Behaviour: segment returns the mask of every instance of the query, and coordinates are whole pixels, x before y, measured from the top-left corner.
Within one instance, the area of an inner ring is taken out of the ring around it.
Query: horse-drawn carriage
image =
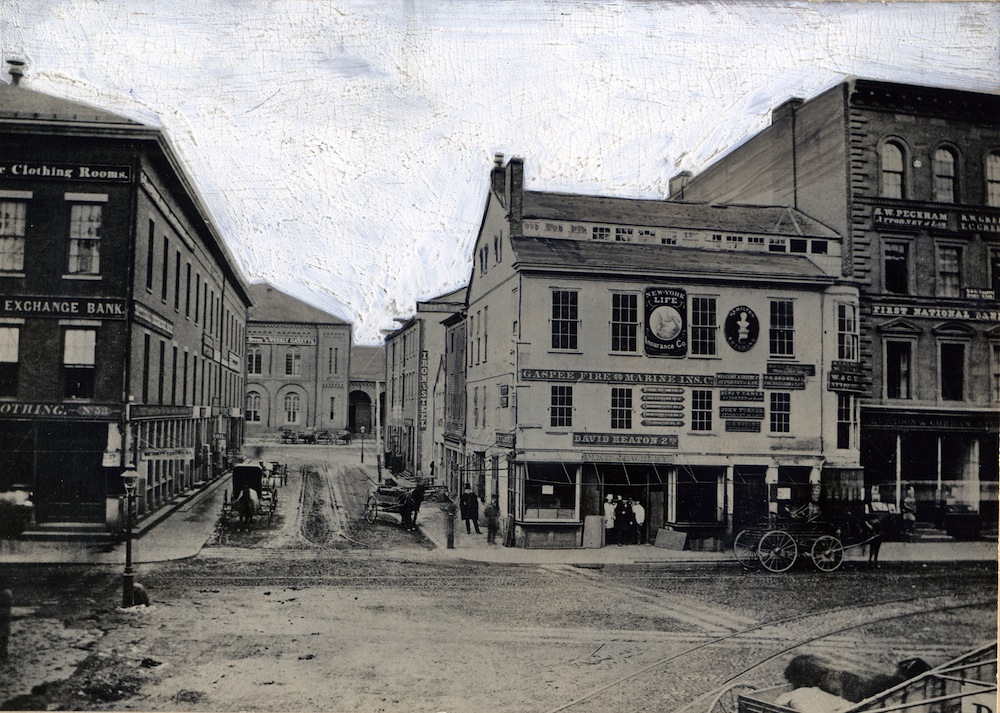
[[[228,493],[224,498],[221,522],[226,526],[235,523],[249,529],[256,514],[267,514],[268,526],[272,523],[278,500],[278,489],[283,481],[283,473],[287,473],[286,467],[274,462],[268,468],[263,462],[245,461],[233,467],[232,474],[232,501],[228,497]]]
[[[384,482],[376,483],[372,481],[372,487],[367,497],[364,507],[364,519],[371,524],[375,522],[380,512],[398,514],[402,517],[404,525],[416,523],[410,521],[423,500],[434,500],[440,497],[440,488],[428,485],[421,481],[411,481],[402,478],[398,480],[388,477]]]

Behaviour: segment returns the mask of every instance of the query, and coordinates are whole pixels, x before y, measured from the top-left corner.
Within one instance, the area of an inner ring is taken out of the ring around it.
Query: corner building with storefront
[[[43,528],[58,523],[79,523],[100,530],[119,521],[118,498],[124,492],[120,475],[127,467],[138,470],[137,502],[140,515],[221,474],[230,453],[242,445],[243,350],[248,293],[243,280],[184,168],[161,130],[105,111],[34,91],[20,84],[21,68],[15,64],[11,83],[0,83],[0,491],[30,491],[36,527]]]
[[[495,498],[512,525],[509,541],[523,547],[590,547],[602,543],[602,505],[607,494],[640,501],[646,510],[648,535],[683,532],[690,547],[719,548],[742,526],[804,504],[821,485],[825,507],[861,498],[857,402],[853,386],[858,374],[857,288],[841,276],[841,239],[836,232],[793,208],[696,204],[525,191],[522,159],[498,156],[476,245],[466,313],[466,453],[469,481],[485,501]]]
[[[861,455],[870,497],[897,508],[912,486],[918,524],[948,528],[949,512],[979,511],[985,529],[996,529],[1000,406],[1000,166],[1000,95],[854,78],[838,84],[808,100],[792,99],[774,109],[769,126],[693,177],[683,174],[672,180],[672,196],[684,200],[735,201],[796,207],[837,230],[845,237],[844,271],[859,284],[861,303],[861,354],[865,369],[861,385]]]

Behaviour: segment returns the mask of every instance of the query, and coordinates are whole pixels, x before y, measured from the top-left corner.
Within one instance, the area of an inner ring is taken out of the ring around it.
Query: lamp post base
[[[128,571],[123,574],[122,607],[127,608],[134,606],[134,572]]]

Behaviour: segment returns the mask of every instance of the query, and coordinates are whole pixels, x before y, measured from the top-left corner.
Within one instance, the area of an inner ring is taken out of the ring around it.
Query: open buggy
[[[372,481],[372,487],[368,494],[364,507],[364,519],[371,524],[375,523],[380,512],[398,514],[402,517],[404,524],[407,524],[414,505],[414,495],[420,482],[399,477],[398,479],[388,478],[383,482],[379,483]],[[424,484],[419,500],[436,500],[444,496],[441,488]]]
[[[222,515],[222,524],[226,526],[237,523],[248,528],[252,523],[253,517],[258,514],[266,515],[268,524],[271,525],[278,500],[278,489],[283,481],[283,472],[288,473],[284,467],[274,462],[269,468],[263,462],[245,461],[233,467],[232,474],[232,497],[230,501],[228,491],[224,496]]]

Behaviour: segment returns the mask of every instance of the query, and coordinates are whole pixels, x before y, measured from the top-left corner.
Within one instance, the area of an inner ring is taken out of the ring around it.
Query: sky
[[[496,153],[524,158],[526,189],[665,199],[671,175],[700,169],[767,125],[771,108],[791,97],[810,97],[850,76],[991,92],[1000,92],[1000,3],[724,2],[594,2],[558,0],[122,0],[4,0],[0,5],[0,53],[28,60],[24,86],[106,109],[164,129],[249,282],[263,281],[353,323],[356,343],[375,344],[421,301],[463,286],[471,275],[471,252],[486,202],[489,173]]]

